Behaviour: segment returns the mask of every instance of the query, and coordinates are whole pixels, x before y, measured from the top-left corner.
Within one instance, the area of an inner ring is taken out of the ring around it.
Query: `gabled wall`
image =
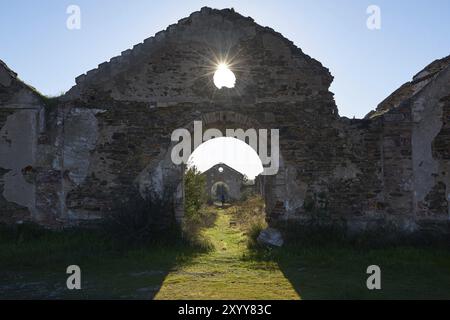
[[[193,121],[202,121],[205,128],[279,129],[280,167],[277,174],[260,178],[266,203],[267,216],[270,221],[292,220],[343,225],[351,231],[393,225],[402,230],[426,229],[430,221],[446,227],[449,220],[448,204],[449,168],[448,110],[449,82],[447,59],[430,65],[411,82],[385,101],[376,112],[361,120],[340,118],[329,86],[333,78],[328,70],[278,33],[230,10],[203,8],[108,62],[77,78],[77,84],[64,96],[49,103],[20,82],[3,63],[0,67],[0,186],[2,190],[0,220],[10,222],[31,219],[48,226],[64,226],[98,221],[114,209],[118,198],[124,202],[133,191],[145,196],[149,188],[159,194],[167,189],[175,194],[177,220],[183,217],[183,167],[174,165],[170,158],[172,146],[171,134],[175,129],[184,128],[191,132]],[[236,88],[217,90],[211,80],[218,59],[227,56],[237,77]]]

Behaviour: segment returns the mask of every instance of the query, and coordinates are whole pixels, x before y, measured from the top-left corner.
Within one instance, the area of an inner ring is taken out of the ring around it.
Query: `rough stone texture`
[[[226,201],[231,200],[239,200],[241,197],[241,189],[243,186],[244,179],[244,175],[240,173],[232,168],[222,163],[220,163],[212,167],[203,173],[206,178],[206,192],[210,200],[218,200],[221,198],[217,198],[217,189],[218,185],[224,185],[226,190],[224,194]],[[218,169],[222,168],[222,172]]]
[[[367,115],[367,118],[373,117],[397,107],[404,101],[410,98],[416,94],[420,91],[435,78],[435,76],[448,67],[450,63],[450,56],[434,61],[413,77],[412,81],[408,82],[403,85],[378,105],[377,109]]]
[[[174,191],[175,215],[179,221],[183,216],[183,166],[174,165],[170,158],[172,146],[171,135],[174,129],[184,128],[193,134],[193,121],[201,121],[204,129],[279,129],[281,158],[278,175],[259,177],[258,185],[265,198],[269,223],[284,220],[295,220],[306,223],[313,221],[343,225],[351,231],[392,225],[407,231],[428,228],[443,230],[449,226],[450,74],[448,57],[434,62],[382,103],[378,109],[362,120],[340,118],[329,86],[333,78],[328,70],[278,33],[230,10],[203,8],[131,49],[77,78],[77,85],[55,102],[49,103],[17,79],[15,73],[0,63],[0,221],[11,223],[27,219],[52,227],[88,223],[101,218],[114,209],[115,198],[126,199],[137,185],[141,195],[160,194],[167,188]],[[211,79],[218,61],[227,58],[237,79],[235,88],[217,90]]]
[[[448,174],[449,164],[445,154],[450,148],[450,140],[448,134],[448,102],[450,95],[450,56],[432,63],[414,77],[412,81],[404,85],[380,104],[376,111],[366,117],[376,121],[381,121],[383,128],[383,155],[384,187],[387,198],[389,218],[400,214],[396,221],[403,229],[412,230],[427,228],[448,228],[450,215],[449,205],[450,195],[448,187],[450,183]]]

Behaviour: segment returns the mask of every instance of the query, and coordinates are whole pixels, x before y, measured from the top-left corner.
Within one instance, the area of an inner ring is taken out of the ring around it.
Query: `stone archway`
[[[283,150],[280,150],[279,159],[279,167],[276,175],[262,176],[258,178],[258,188],[266,203],[266,216],[269,221],[273,220],[277,221],[287,219],[303,206],[305,192],[292,181],[288,181],[287,177],[294,168],[286,164],[283,158]],[[165,186],[174,191],[174,198],[175,216],[177,221],[182,221],[184,214],[184,183],[183,181],[185,166],[184,164],[178,165],[174,163],[171,157],[173,148],[179,143],[172,141],[168,147],[162,151],[158,162],[149,164],[139,175],[135,182],[138,184],[142,197],[147,192],[154,192],[156,196],[162,192]],[[227,129],[236,130],[242,130],[241,133],[251,129],[259,130],[266,129],[258,120],[247,115],[233,111],[215,111],[211,112],[207,112],[200,117],[196,117],[178,129],[184,129],[191,137],[192,153],[196,148],[194,139],[195,129],[194,122],[197,121],[201,123],[203,133],[210,129],[217,129],[225,136]],[[271,139],[261,140],[264,144],[267,140],[267,150],[271,150]],[[244,141],[248,144],[249,140]]]

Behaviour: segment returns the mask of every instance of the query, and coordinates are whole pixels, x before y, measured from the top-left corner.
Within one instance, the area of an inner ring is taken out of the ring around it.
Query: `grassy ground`
[[[348,247],[328,246],[301,248],[294,246],[290,246],[267,253],[266,259],[277,262],[283,273],[303,299],[450,299],[450,254],[448,250],[436,250],[429,248],[416,248],[402,247],[383,249],[360,250]],[[381,290],[369,291],[366,286],[367,275],[366,270],[368,266],[374,264],[381,267]]]
[[[181,243],[160,244],[122,251],[115,248],[100,235],[90,232],[77,232],[66,234],[42,232],[28,232],[16,233],[12,236],[0,229],[0,298],[85,299],[109,298],[114,299],[337,299],[450,299],[450,250],[445,248],[404,246],[369,248],[340,243],[298,243],[292,242],[279,249],[268,249],[255,246],[254,237],[259,229],[264,227],[261,221],[261,208],[256,200],[251,201],[224,209],[209,208],[217,213],[202,231],[203,239],[211,244],[210,250],[187,246]],[[82,272],[82,291],[68,291],[65,285],[67,277],[65,270],[70,263],[80,265]],[[366,287],[367,267],[373,264],[380,265],[382,273],[382,291],[369,291]]]
[[[247,247],[247,239],[239,225],[230,226],[230,222],[233,218],[233,208],[225,210],[219,209],[219,213],[214,226],[204,231],[204,236],[211,240],[214,249],[207,253],[200,255],[185,263],[178,265],[169,273],[155,299],[162,299],[296,299],[300,298],[291,283],[287,280],[276,262],[270,261],[246,259],[244,255],[249,254]]]
[[[161,244],[126,250],[116,248],[100,234],[89,232],[72,232],[68,234],[45,232],[41,235],[34,235],[28,239],[5,237],[5,232],[0,232],[0,290],[0,298],[7,299],[152,299],[159,289],[167,273],[173,266],[187,261],[204,250],[193,248],[177,243]],[[66,287],[66,267],[73,264],[80,266],[82,275],[82,290],[69,291]]]

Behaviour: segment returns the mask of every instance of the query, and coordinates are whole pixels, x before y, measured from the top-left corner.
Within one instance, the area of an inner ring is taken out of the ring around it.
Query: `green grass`
[[[212,213],[203,226],[199,237],[204,245],[188,245],[184,240],[165,241],[129,248],[125,248],[112,242],[100,232],[74,230],[63,232],[52,232],[26,226],[13,230],[6,228],[0,229],[0,298],[41,299],[96,299],[100,298],[121,299],[336,299],[450,299],[450,250],[445,246],[427,245],[386,245],[367,246],[339,240],[333,241],[333,237],[321,234],[317,239],[312,233],[295,238],[291,236],[284,247],[272,249],[258,246],[255,242],[256,232],[261,226],[261,210],[258,203],[252,201],[225,208],[208,208],[204,213]],[[64,287],[67,277],[65,270],[70,263],[80,265],[82,272],[82,291],[69,291]],[[373,264],[381,266],[381,291],[369,291],[366,287],[367,267]]]
[[[450,299],[450,251],[430,248],[397,247],[393,248],[363,250],[349,246],[324,245],[318,246],[301,247],[288,245],[281,249],[261,249],[248,259],[255,260],[275,261],[299,294],[304,299]],[[367,267],[374,264],[380,266],[381,274],[382,290],[370,291],[366,288],[366,280],[368,276],[366,272]]]
[[[231,209],[225,210],[219,209],[219,214],[213,227],[204,230],[204,236],[211,240],[214,250],[201,254],[190,260],[173,268],[164,281],[160,291],[155,298],[160,299],[298,299],[299,297],[289,281],[285,277],[278,267],[277,263],[270,261],[255,261],[245,258],[245,254],[248,254],[247,239],[243,230],[238,227],[230,227],[230,221],[233,217]]]
[[[122,298],[131,299],[151,299],[158,291],[168,271],[174,265],[188,260],[200,253],[205,251],[204,248],[187,245],[179,240],[167,241],[129,248],[125,248],[114,242],[102,232],[96,231],[69,230],[64,232],[54,232],[24,225],[20,230],[13,230],[5,228],[0,229],[0,298],[7,299],[27,299],[31,298],[44,299],[52,298],[59,299],[94,299],[103,298],[118,299]],[[65,286],[67,276],[66,267],[73,264],[79,265],[82,272],[82,291],[68,291]]]

